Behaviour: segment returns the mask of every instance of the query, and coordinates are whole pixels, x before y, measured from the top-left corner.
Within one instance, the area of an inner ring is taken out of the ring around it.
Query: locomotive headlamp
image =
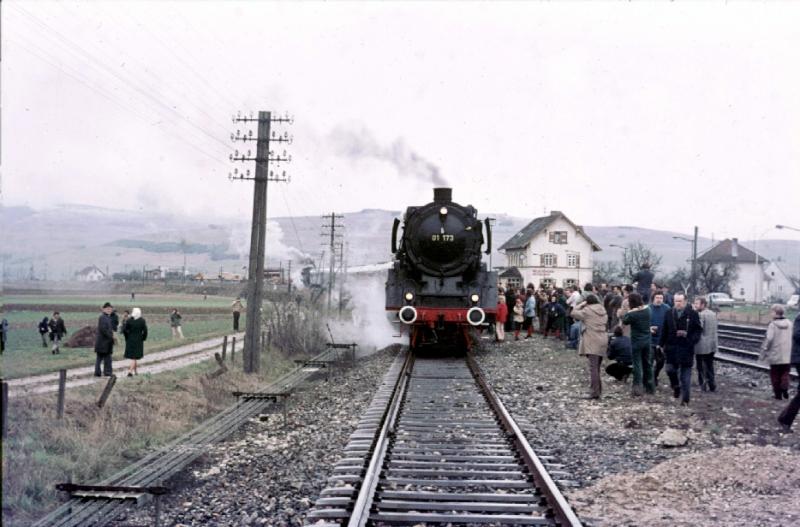
[[[411,301],[414,299],[414,294],[411,292],[406,292],[404,296],[405,300],[410,302]]]
[[[470,298],[473,303],[477,303],[478,302],[480,298],[478,294],[472,294]]]
[[[440,214],[440,215],[444,216],[448,214],[448,209],[445,207],[441,207],[439,212]]]

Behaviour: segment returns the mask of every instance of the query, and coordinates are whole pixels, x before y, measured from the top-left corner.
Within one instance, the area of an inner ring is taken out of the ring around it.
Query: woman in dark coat
[[[137,361],[143,358],[144,342],[147,337],[147,327],[145,319],[141,317],[141,312],[140,308],[133,308],[130,317],[123,327],[123,331],[126,341],[124,357],[131,360],[128,372],[128,376],[138,375],[137,366]]]

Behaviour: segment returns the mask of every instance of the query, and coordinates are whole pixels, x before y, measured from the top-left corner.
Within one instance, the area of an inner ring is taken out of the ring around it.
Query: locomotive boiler
[[[477,218],[477,210],[470,205],[464,206],[452,201],[452,188],[435,188],[433,202],[420,206],[407,208],[402,224],[402,236],[397,240],[401,222],[396,218],[392,230],[391,247],[395,258],[386,282],[386,309],[409,335],[409,345],[414,348],[436,345],[471,347],[471,329],[485,327],[494,322],[497,302],[497,274],[488,270],[482,259],[482,245],[486,245],[485,254],[491,252],[491,227],[488,219],[483,222]]]

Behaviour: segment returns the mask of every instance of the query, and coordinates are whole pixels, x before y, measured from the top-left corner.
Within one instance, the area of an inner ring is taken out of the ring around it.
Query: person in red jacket
[[[495,327],[496,342],[505,342],[505,326],[508,316],[508,308],[506,304],[504,293],[501,288],[498,300]]]

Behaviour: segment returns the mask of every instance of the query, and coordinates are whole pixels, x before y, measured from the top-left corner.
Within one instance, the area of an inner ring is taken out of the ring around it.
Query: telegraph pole
[[[345,225],[336,223],[336,219],[343,219],[343,215],[338,215],[332,212],[330,215],[326,215],[322,217],[325,221],[329,219],[330,223],[321,225],[323,229],[329,229],[329,238],[330,261],[328,281],[327,308],[330,314],[332,299],[332,293],[335,281],[336,252],[337,254],[336,240],[343,236],[336,233],[336,229],[343,229]],[[324,236],[328,236],[327,232],[323,231],[320,235]]]
[[[257,373],[260,369],[260,358],[261,310],[263,294],[264,265],[265,253],[268,181],[290,181],[285,173],[277,175],[269,171],[269,162],[277,163],[290,162],[292,157],[285,152],[276,154],[270,150],[270,142],[291,144],[292,138],[286,133],[277,136],[270,128],[273,123],[293,123],[293,119],[287,115],[283,117],[273,117],[271,112],[259,110],[257,119],[251,112],[250,117],[242,117],[240,113],[232,118],[233,123],[257,123],[257,136],[253,138],[252,129],[245,134],[238,130],[231,134],[231,141],[256,142],[256,152],[253,158],[250,150],[241,152],[237,149],[230,157],[230,161],[256,161],[255,173],[252,177],[250,169],[240,171],[236,167],[229,176],[229,180],[254,180],[254,191],[250,246],[246,330],[244,339],[243,362],[244,373]]]
[[[696,266],[698,243],[698,226],[694,226],[694,233],[692,245],[691,277],[692,288],[692,292],[693,296],[697,296],[697,273]]]
[[[287,290],[290,295],[292,291],[292,281],[291,274],[292,264],[292,260],[289,260],[288,263],[288,290]]]

